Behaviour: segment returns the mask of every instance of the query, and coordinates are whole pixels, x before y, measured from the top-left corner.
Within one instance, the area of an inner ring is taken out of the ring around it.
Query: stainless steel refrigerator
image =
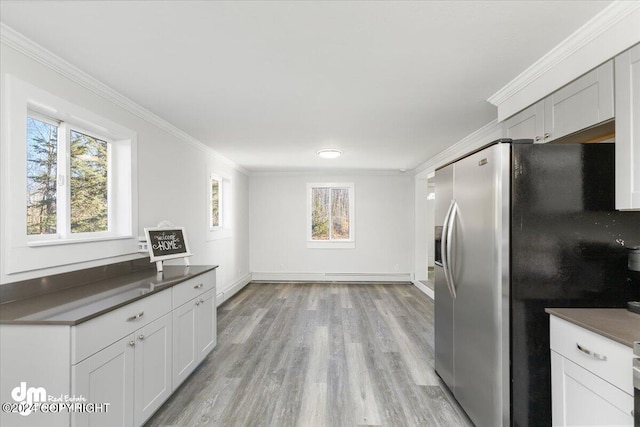
[[[640,284],[630,276],[626,268],[628,247],[640,245],[640,212],[619,212],[614,210],[614,144],[533,144],[529,141],[498,140],[482,149],[436,171],[435,178],[436,209],[435,328],[435,369],[476,426],[535,426],[551,424],[551,393],[548,319],[544,307],[624,307],[627,301],[640,299]]]

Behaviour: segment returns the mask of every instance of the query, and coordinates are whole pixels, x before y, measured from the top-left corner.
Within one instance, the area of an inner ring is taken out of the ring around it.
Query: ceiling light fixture
[[[342,151],[337,149],[324,149],[317,151],[317,155],[323,158],[328,159],[333,159],[339,157],[342,153]]]

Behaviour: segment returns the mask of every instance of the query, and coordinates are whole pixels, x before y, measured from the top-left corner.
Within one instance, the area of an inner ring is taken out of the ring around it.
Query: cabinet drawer
[[[632,364],[633,354],[631,348],[557,317],[550,316],[550,345],[551,349],[617,387],[629,395],[633,395],[632,374]]]
[[[72,364],[75,364],[129,334],[171,311],[171,291],[167,289],[161,292],[133,302],[115,310],[81,324],[72,328]]]
[[[215,273],[211,271],[190,279],[173,287],[172,289],[173,295],[173,308],[177,308],[190,300],[203,293],[215,288]]]

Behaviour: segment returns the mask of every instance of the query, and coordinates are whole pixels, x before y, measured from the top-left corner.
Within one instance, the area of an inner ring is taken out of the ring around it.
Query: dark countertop
[[[217,266],[192,265],[194,266],[164,266],[163,273],[157,273],[155,268],[132,272],[82,285],[72,287],[47,294],[24,298],[0,304],[0,324],[15,324],[25,325],[29,324],[50,325],[76,325],[143,298],[169,288],[184,281],[215,269]]]
[[[633,347],[634,341],[640,341],[640,314],[633,313],[624,308],[546,308],[546,312],[613,340],[629,347]]]

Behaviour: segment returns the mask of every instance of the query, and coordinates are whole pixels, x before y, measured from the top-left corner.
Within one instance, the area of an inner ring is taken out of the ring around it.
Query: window
[[[20,273],[121,256],[130,256],[137,253],[137,227],[136,132],[11,75],[6,75],[6,84],[9,89],[1,111],[3,128],[6,132],[0,147],[0,172],[2,176],[0,198],[4,215],[0,216],[3,238],[0,242],[5,255],[2,266],[3,274]]]
[[[222,227],[222,202],[223,198],[222,191],[223,190],[222,179],[216,175],[212,174],[210,178],[210,229],[216,229]]]
[[[27,117],[26,134],[27,166],[26,170],[27,186],[27,233],[30,241],[44,240],[54,238],[63,239],[81,235],[81,233],[107,233],[109,229],[109,218],[108,214],[110,201],[109,193],[110,145],[105,139],[85,131],[80,131],[77,126],[29,112]]]
[[[231,237],[231,210],[232,206],[231,199],[231,181],[229,177],[216,173],[208,173],[207,195],[208,203],[208,231],[207,240],[216,240]]]
[[[308,189],[308,247],[331,247],[354,248],[354,191],[352,183],[314,183],[307,185]]]

